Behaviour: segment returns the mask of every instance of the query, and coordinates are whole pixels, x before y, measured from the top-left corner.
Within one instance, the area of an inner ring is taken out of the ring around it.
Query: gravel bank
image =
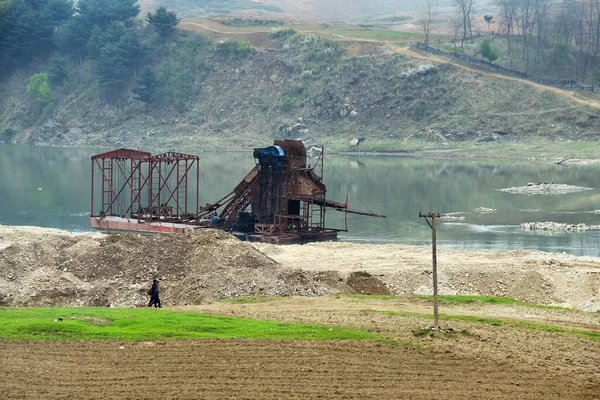
[[[208,231],[186,235],[161,235],[146,237],[132,234],[106,235],[95,233],[76,234],[54,229],[0,226],[0,303],[4,305],[61,305],[144,306],[147,300],[146,292],[152,279],[156,277],[162,280],[161,299],[166,305],[208,304],[220,299],[245,295],[319,296],[334,293],[406,294],[410,293],[431,294],[431,247],[394,244],[381,245],[331,242],[283,246],[242,242],[221,231]],[[537,303],[558,305],[592,311],[600,311],[600,258],[584,257],[527,250],[513,250],[445,249],[438,250],[439,288],[442,294],[506,296]]]
[[[521,187],[514,187],[499,189],[496,190],[500,191],[515,194],[538,195],[559,195],[578,192],[593,190],[593,188],[570,185],[564,184],[548,183],[529,184]]]

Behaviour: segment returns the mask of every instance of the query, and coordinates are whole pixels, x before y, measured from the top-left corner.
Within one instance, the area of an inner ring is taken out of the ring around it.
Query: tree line
[[[588,81],[598,73],[598,55],[600,51],[600,0],[564,0],[560,1],[540,0],[497,0],[501,30],[506,36],[509,60],[511,65],[517,56],[521,58],[526,72],[531,67],[552,64],[561,69],[567,68],[571,65],[575,66],[574,74],[580,81]],[[516,44],[520,45],[517,52]]]
[[[436,0],[425,0],[416,7],[416,20],[425,35],[425,44],[429,45],[429,37],[433,24],[440,20],[453,30],[455,48],[459,47],[463,48],[466,42],[473,43],[474,26],[485,23],[489,34],[493,23],[496,27],[495,37],[482,43],[478,53],[493,61],[499,58],[512,69],[516,67],[527,73],[533,71],[564,78],[575,79],[585,82],[600,80],[600,74],[598,58],[600,51],[600,0],[494,0],[495,10],[493,14],[477,15],[477,0],[453,0],[454,11],[443,17],[439,15]],[[494,48],[491,42],[500,37],[506,42],[506,51],[502,54]]]
[[[68,78],[68,63],[80,64],[91,59],[98,83],[106,90],[116,92],[128,78],[137,78],[138,86],[135,90],[139,100],[150,101],[156,78],[151,70],[147,69],[138,74],[149,52],[149,45],[142,40],[143,23],[137,18],[141,10],[136,0],[80,0],[75,4],[70,0],[0,0],[0,77],[7,75],[14,69],[51,58],[48,71],[33,77],[27,90],[42,102],[51,101],[52,96],[48,94],[49,86],[61,86]],[[180,20],[175,13],[161,7],[146,15],[145,19],[163,39],[171,35]]]

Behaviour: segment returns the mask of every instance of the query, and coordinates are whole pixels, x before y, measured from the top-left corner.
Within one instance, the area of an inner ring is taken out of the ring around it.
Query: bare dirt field
[[[452,399],[466,398],[495,399],[515,398],[592,399],[598,396],[598,386],[581,376],[568,376],[563,371],[533,368],[528,365],[517,365],[509,359],[500,361],[465,356],[453,351],[443,352],[390,346],[371,342],[267,340],[210,340],[137,341],[133,342],[105,341],[52,342],[36,341],[0,341],[3,353],[0,363],[0,391],[5,399],[206,399],[396,399],[400,398],[425,399],[441,396]]]

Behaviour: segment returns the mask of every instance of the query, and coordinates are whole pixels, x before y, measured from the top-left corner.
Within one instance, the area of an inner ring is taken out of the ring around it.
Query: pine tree
[[[94,62],[100,85],[106,88],[111,88],[115,91],[124,82],[125,74],[124,61],[116,45],[112,44],[106,44],[101,50],[99,55]]]
[[[137,3],[137,0],[79,0],[76,7],[77,13],[91,25],[97,25],[105,29],[111,23],[115,21],[126,22],[130,19],[136,17],[140,11],[140,7]]]
[[[176,13],[168,10],[164,7],[160,6],[154,13],[148,12],[145,18],[147,22],[149,22],[159,34],[161,37],[165,37],[171,34],[176,26],[180,21],[177,17]]]
[[[73,1],[69,0],[47,0],[43,6],[40,11],[40,18],[44,20],[45,24],[52,27],[61,25],[62,23],[66,21],[74,15]]]
[[[147,46],[142,43],[136,31],[132,29],[128,29],[121,37],[117,43],[117,47],[124,61],[124,65],[133,69],[134,77],[137,76],[137,70],[140,64],[147,54],[148,50]]]
[[[0,0],[0,67],[7,67],[27,63],[34,57],[44,56],[54,49],[53,40],[55,28],[69,19],[73,13],[73,4],[71,0]]]
[[[55,34],[54,40],[60,51],[64,54],[74,56],[81,63],[84,55],[87,53],[87,43],[91,33],[91,28],[88,26],[83,18],[78,16],[72,18],[65,24],[59,28]]]
[[[35,12],[28,3],[23,0],[13,0],[5,7],[0,19],[0,66],[4,67],[25,62],[29,60],[32,56],[31,51],[34,46],[37,28],[37,16]]]
[[[90,58],[95,59],[99,56],[102,48],[108,44],[117,44],[124,34],[126,30],[121,22],[112,22],[104,31],[98,26],[94,26],[89,40],[87,44],[87,48]]]
[[[62,86],[68,78],[67,68],[67,64],[65,59],[61,57],[53,57],[50,62],[51,65],[48,73],[48,77],[50,82],[54,87],[58,86]]]
[[[135,98],[143,102],[147,103],[151,102],[155,93],[158,83],[156,75],[154,71],[151,68],[147,67],[141,71],[140,75],[136,81],[137,81],[138,86],[131,90],[136,95]]]

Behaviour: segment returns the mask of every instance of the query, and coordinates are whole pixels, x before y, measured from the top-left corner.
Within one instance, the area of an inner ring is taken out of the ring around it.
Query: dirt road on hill
[[[295,26],[296,29],[305,34],[315,34],[339,40],[347,40],[357,42],[377,43],[388,48],[393,52],[414,58],[441,63],[446,63],[471,72],[487,76],[524,83],[532,86],[540,90],[546,90],[567,97],[578,104],[600,110],[600,102],[596,100],[585,97],[578,93],[552,86],[541,84],[524,79],[508,76],[471,67],[448,58],[444,58],[411,50],[408,46],[400,46],[384,41],[373,39],[357,38],[349,36],[340,35],[333,33],[310,30],[302,30]],[[249,30],[249,32],[247,27],[237,30],[221,30],[214,27],[210,27],[203,23],[183,21],[181,25],[184,29],[188,26],[199,28],[205,31],[221,35],[233,35],[238,36],[248,34],[256,34],[261,33],[266,35],[271,30],[266,30],[262,27]]]
[[[487,76],[521,82],[533,86],[540,90],[548,90],[560,95],[565,96],[577,103],[583,105],[596,109],[600,109],[600,102],[592,99],[586,98],[575,92],[548,85],[541,84],[527,80],[491,72],[471,67],[467,65],[455,62],[449,59],[421,53],[412,50],[407,46],[399,46],[388,43],[384,44],[393,50],[393,51],[410,57],[443,63],[448,63],[465,70]]]

